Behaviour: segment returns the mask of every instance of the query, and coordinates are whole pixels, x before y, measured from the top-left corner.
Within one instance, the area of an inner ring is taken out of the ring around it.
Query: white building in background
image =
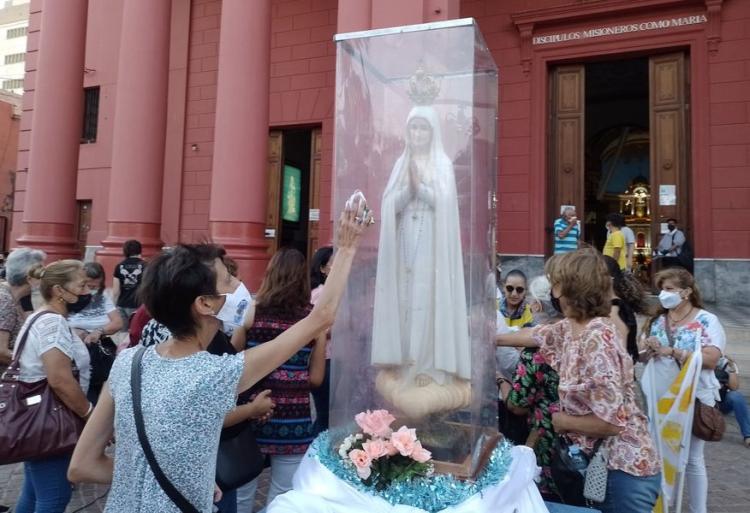
[[[0,89],[18,94],[23,94],[23,82],[25,70],[25,61],[29,20],[29,6],[30,0],[0,0]]]

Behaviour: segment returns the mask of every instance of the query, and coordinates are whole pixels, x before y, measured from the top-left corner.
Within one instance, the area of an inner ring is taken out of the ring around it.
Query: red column
[[[338,5],[337,32],[342,33],[369,30],[371,26],[372,4],[372,0],[339,0]]]
[[[17,241],[18,246],[29,246],[44,250],[51,260],[80,257],[74,230],[76,219],[76,192],[78,161],[83,115],[83,80],[87,11],[88,0],[69,0],[64,2],[54,1],[43,3],[37,72],[35,85],[27,188],[23,216],[23,234]]]
[[[269,112],[269,89],[271,0],[223,0],[222,7],[218,69],[217,100],[209,218],[211,236],[214,242],[224,245],[230,255],[237,260],[241,273],[252,289],[259,285],[268,260],[267,245],[264,237],[267,197],[267,156]]]
[[[123,16],[118,69],[108,215],[108,235],[102,243],[104,248],[97,253],[98,259],[109,267],[122,258],[121,245],[127,239],[139,239],[147,256],[161,249],[160,229],[168,82],[171,15],[171,0],[127,0],[123,5]]]

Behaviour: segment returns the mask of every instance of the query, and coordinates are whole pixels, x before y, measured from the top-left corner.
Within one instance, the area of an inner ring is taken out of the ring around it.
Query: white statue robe
[[[439,385],[450,383],[453,377],[471,380],[471,348],[469,339],[456,184],[452,163],[442,149],[437,115],[432,107],[414,107],[408,118],[426,118],[433,130],[427,176],[420,183],[414,196],[409,187],[409,164],[411,157],[408,147],[394,165],[382,202],[373,325],[372,363],[376,365],[393,365],[401,367],[405,386],[413,383],[413,378],[420,374],[428,375]]]

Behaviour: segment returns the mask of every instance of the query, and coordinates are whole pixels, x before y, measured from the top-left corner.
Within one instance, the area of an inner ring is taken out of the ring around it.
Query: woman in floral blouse
[[[658,376],[676,376],[679,371],[679,366],[693,352],[700,348],[702,356],[702,368],[695,396],[703,403],[712,407],[720,398],[720,385],[715,375],[714,370],[726,346],[726,335],[717,317],[703,309],[701,297],[693,276],[683,268],[670,268],[657,273],[656,286],[662,290],[659,296],[662,309],[647,325],[644,330],[648,337],[645,343],[646,359],[656,358],[654,364],[659,367]],[[685,472],[690,513],[706,513],[708,483],[704,455],[705,442],[692,435]],[[660,397],[672,381],[664,379],[661,392],[657,390],[656,397]],[[666,331],[670,331],[672,342]]]
[[[566,318],[555,324],[542,326],[512,334],[498,336],[498,345],[537,346],[542,359],[559,374],[560,411],[552,414],[552,423],[556,433],[566,435],[590,455],[596,442],[604,438],[603,446],[608,449],[608,484],[606,499],[599,507],[603,513],[639,513],[651,511],[657,499],[660,487],[660,462],[654,444],[649,434],[647,418],[636,405],[632,360],[625,350],[615,327],[609,318],[610,304],[608,298],[610,279],[601,256],[589,248],[553,257],[548,261],[545,270],[552,285],[552,298]]]

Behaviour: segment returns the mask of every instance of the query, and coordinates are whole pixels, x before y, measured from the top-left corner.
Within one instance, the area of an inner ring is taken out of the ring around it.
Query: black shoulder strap
[[[156,459],[146,435],[145,430],[141,406],[141,364],[146,347],[140,347],[133,357],[131,369],[131,383],[133,406],[133,410],[138,438],[145,456],[154,475],[157,481],[165,493],[180,510],[182,513],[200,513],[175,487],[163,472]]]

